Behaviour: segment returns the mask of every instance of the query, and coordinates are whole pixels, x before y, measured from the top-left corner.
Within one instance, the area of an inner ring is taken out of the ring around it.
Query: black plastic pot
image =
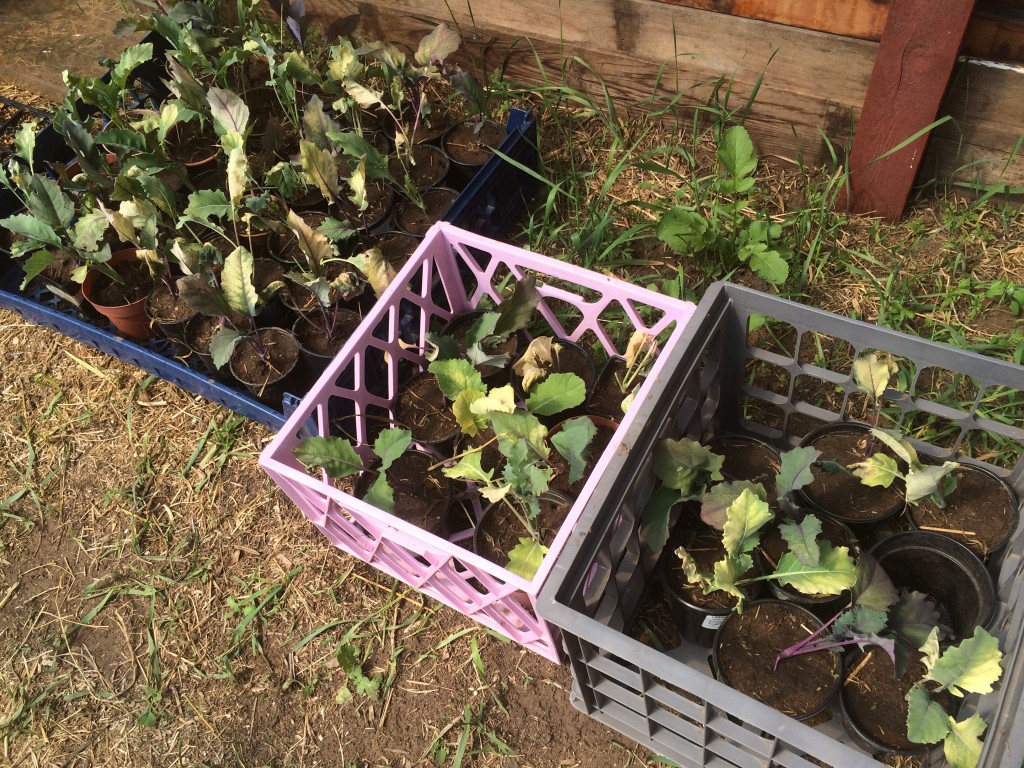
[[[721,543],[721,534],[709,528],[700,533],[694,534],[696,538],[689,542],[685,542],[676,529],[665,549],[660,560],[660,578],[665,598],[678,631],[682,639],[699,646],[711,649],[717,630],[735,610],[732,603],[727,607],[710,607],[700,604],[690,595],[678,588],[681,569],[680,562],[674,553],[678,545],[702,548],[710,544]],[[758,581],[746,586],[746,592],[751,600],[755,600],[762,594],[763,582]],[[758,566],[755,561],[755,573]]]
[[[185,329],[188,322],[198,314],[198,310],[193,310],[189,316],[181,320],[173,321],[164,320],[155,316],[150,303],[156,293],[169,293],[167,286],[160,282],[150,293],[144,306],[145,312],[151,323],[160,329],[162,335],[172,343],[179,355],[186,355],[190,349],[185,341]]]
[[[394,226],[401,232],[416,237],[423,237],[432,225],[441,219],[458,197],[458,192],[448,187],[436,186],[423,192],[422,196],[423,208],[407,198],[396,203],[394,209]]]
[[[875,545],[870,552],[898,588],[924,593],[935,601],[942,615],[943,622],[952,628],[956,642],[972,635],[975,627],[988,625],[994,611],[996,594],[992,578],[979,558],[966,547],[950,538],[936,533],[916,531],[894,534]]]
[[[415,442],[421,446],[428,446],[439,455],[445,455],[448,447],[452,445],[459,432],[459,427],[451,413],[450,406],[440,389],[433,374],[425,371],[412,376],[400,389],[395,401],[395,417],[399,425],[411,431]],[[415,397],[423,401],[415,407],[429,407],[434,409],[434,413],[447,422],[450,428],[441,435],[432,437],[424,431],[426,424],[415,423],[406,416],[406,399]],[[425,379],[433,380],[433,385],[428,385],[424,395],[414,394],[411,389]]]
[[[853,475],[835,475],[833,480],[842,484],[832,496],[824,494],[821,486],[824,470],[814,468],[813,472],[817,480],[796,492],[802,503],[816,511],[839,520],[848,525],[863,538],[870,538],[869,528],[898,514],[906,505],[901,491],[894,486],[890,488],[870,487],[863,484]],[[816,446],[817,441],[830,436],[841,435],[853,440],[861,439],[870,442],[869,428],[866,424],[851,422],[841,422],[822,426],[809,432],[801,441],[800,446]],[[836,460],[843,465],[862,460],[867,456],[849,457],[836,457],[823,452],[820,461]],[[879,442],[875,450],[886,450]]]
[[[975,465],[962,463],[954,472],[960,479],[956,490],[947,497],[945,513],[955,517],[956,505],[970,506],[971,499],[960,494],[972,494],[980,486],[988,486],[990,492],[1004,500],[1007,512],[1007,529],[1004,535],[996,541],[987,544],[972,538],[968,535],[955,533],[950,529],[933,531],[962,543],[986,562],[991,564],[998,561],[1011,537],[1016,529],[1019,521],[1019,503],[1013,490],[1004,480],[988,469]],[[915,530],[921,530],[921,520],[922,506],[907,505],[906,518]],[[963,529],[964,525],[953,523],[955,529]]]
[[[275,370],[255,380],[251,380],[240,374],[237,364],[241,352],[248,345],[253,345],[255,340],[251,337],[242,338],[235,346],[229,362],[229,367],[232,374],[255,397],[266,404],[276,408],[281,407],[284,393],[292,391],[293,382],[292,375],[298,365],[299,355],[298,344],[291,332],[282,328],[269,327],[257,329],[256,334],[263,345],[280,345],[286,352],[285,363]]]
[[[586,392],[583,402],[577,407],[560,412],[552,417],[540,417],[541,421],[549,426],[572,416],[585,414],[586,404],[596,378],[596,373],[593,359],[588,351],[577,343],[561,338],[555,338],[554,342],[579,356],[584,362],[585,373],[581,376],[586,387]],[[526,399],[528,395],[522,388],[522,378],[513,371],[510,372],[510,381],[517,399],[521,401]],[[551,369],[550,373],[565,372],[556,365]],[[516,360],[512,360],[513,366]]]
[[[508,561],[500,562],[499,554],[507,557],[508,552],[494,552],[483,540],[489,528],[495,525],[507,525],[515,527],[516,537],[527,537],[527,532],[505,503],[500,502],[490,505],[484,509],[474,529],[472,541],[472,548],[475,553],[503,567]],[[555,490],[550,490],[541,495],[541,502],[565,507],[567,515],[573,501],[572,497]],[[550,528],[541,543],[547,545],[555,538],[563,523],[559,523],[557,527]]]
[[[464,517],[460,509],[452,503],[453,490],[451,480],[444,476],[439,467],[430,472],[430,467],[436,466],[437,458],[426,452],[410,448],[404,452],[388,471],[389,476],[403,461],[407,470],[411,464],[413,469],[419,468],[423,475],[423,482],[436,482],[443,489],[442,498],[429,512],[431,518],[437,518],[429,525],[424,528],[422,520],[412,519],[402,504],[396,500],[394,515],[419,526],[428,533],[447,539],[462,528],[460,522]],[[355,486],[355,495],[360,498],[364,498],[378,474],[372,466],[370,471],[364,471],[359,477]]]
[[[749,696],[754,693],[737,687],[734,680],[730,679],[728,666],[722,664],[721,646],[726,637],[735,634],[742,638],[743,630],[759,620],[759,610],[771,610],[780,615],[780,611],[795,614],[799,619],[801,628],[805,628],[808,634],[821,626],[822,621],[807,609],[789,602],[777,600],[761,600],[747,604],[742,614],[730,612],[716,632],[712,647],[712,665],[717,679]],[[804,711],[786,712],[797,720],[808,720],[823,712],[828,707],[838,691],[843,679],[843,656],[839,649],[815,652],[830,655],[835,674],[830,688],[820,692],[818,702]],[[789,645],[789,642],[779,642],[777,647],[756,645],[753,638],[746,642],[738,641],[745,653],[760,653],[763,664],[765,655],[772,657]],[[801,656],[795,656],[783,661],[772,673],[781,678],[800,679]],[[765,685],[760,689],[763,696],[770,697],[774,689],[771,685]],[[762,702],[781,710],[784,703],[766,700]],[[818,668],[815,673],[820,675],[824,670]]]
[[[319,311],[312,319],[301,316],[296,319],[292,327],[292,332],[298,343],[300,360],[296,374],[296,389],[300,392],[306,392],[313,386],[333,359],[336,352],[324,354],[309,349],[302,341],[308,333],[318,333],[325,336],[322,326],[322,318],[318,317]],[[343,309],[328,310],[333,313],[336,328],[341,328],[340,322],[354,329],[358,326],[362,318],[355,312]],[[336,333],[332,346],[340,348],[351,334]]]
[[[460,190],[467,184],[486,162],[497,147],[504,141],[506,134],[505,127],[492,120],[483,120],[482,125],[477,120],[467,120],[451,126],[445,131],[442,140],[442,146],[449,159],[451,167],[449,175],[450,185]],[[466,156],[468,150],[474,157]]]
[[[765,489],[769,504],[775,507],[775,477],[779,470],[781,461],[778,451],[766,442],[750,436],[734,434],[722,434],[709,439],[704,445],[714,453],[723,457],[722,474],[726,480],[743,480],[762,484]]]
[[[407,178],[411,181],[413,173],[418,173],[421,178],[413,182],[415,189],[422,192],[434,187],[443,185],[447,179],[450,167],[449,157],[439,147],[427,144],[418,144],[413,147],[411,162],[409,157],[392,154],[388,161],[388,170],[390,175],[396,182],[399,188],[404,188]],[[403,148],[400,152],[407,153],[407,148]]]

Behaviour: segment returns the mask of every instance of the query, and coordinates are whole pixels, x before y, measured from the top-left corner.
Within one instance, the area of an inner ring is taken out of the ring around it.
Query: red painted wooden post
[[[886,158],[877,159],[935,120],[976,0],[893,0],[870,79],[864,104],[857,124],[850,159],[850,190],[838,203],[855,212],[876,214],[893,222],[900,218],[927,144],[927,134]]]

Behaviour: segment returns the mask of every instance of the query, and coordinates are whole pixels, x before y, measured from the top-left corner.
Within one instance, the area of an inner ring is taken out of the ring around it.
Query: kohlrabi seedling
[[[653,466],[655,476],[662,482],[652,493],[647,505],[643,511],[640,535],[656,551],[660,551],[667,541],[669,534],[669,514],[672,507],[680,501],[702,500],[713,483],[723,480],[722,469],[724,458],[691,438],[684,437],[679,439],[666,438],[658,442],[654,447]],[[761,488],[761,497],[765,493]]]
[[[972,636],[940,653],[938,630],[933,630],[919,650],[924,654],[925,676],[908,691],[907,735],[910,741],[923,744],[931,744],[942,741],[946,760],[952,768],[973,768],[977,765],[983,745],[982,736],[988,725],[977,713],[961,721],[948,714],[942,706],[933,699],[934,694],[945,691],[960,699],[967,693],[988,694],[1002,673],[1000,663],[1002,656],[997,639],[977,626]]]
[[[915,505],[926,499],[941,509],[945,507],[945,498],[956,489],[956,478],[951,473],[960,466],[957,462],[946,461],[941,465],[926,465],[921,462],[913,445],[897,431],[872,428],[871,433],[874,439],[882,442],[907,464],[907,472],[901,472],[895,459],[884,453],[875,453],[863,461],[854,464],[849,467],[865,486],[889,487],[897,477],[905,482],[907,502]]]
[[[332,479],[339,479],[358,474],[364,470],[363,461],[348,439],[333,437],[310,437],[303,439],[294,451],[295,457],[307,467],[318,466]],[[390,428],[381,432],[374,442],[372,450],[381,462],[375,470],[377,476],[362,500],[388,513],[394,513],[394,499],[393,490],[387,482],[386,472],[410,445],[412,438],[410,430]]]

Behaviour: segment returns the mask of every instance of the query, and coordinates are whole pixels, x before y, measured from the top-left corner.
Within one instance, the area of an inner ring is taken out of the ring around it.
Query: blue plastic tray
[[[24,292],[18,290],[22,277],[21,269],[9,256],[0,252],[0,305],[40,325],[50,328],[151,373],[276,430],[281,427],[304,393],[285,394],[280,410],[268,407],[248,394],[215,381],[204,371],[194,370],[175,358],[173,348],[164,340],[139,342],[116,335],[104,319],[88,320],[46,292],[38,289]],[[494,239],[502,239],[513,221],[519,216],[536,181],[529,173],[493,155],[461,193],[444,216],[443,220]],[[513,109],[507,124],[507,135],[498,151],[528,168],[537,169],[539,164],[536,120],[526,111]],[[55,154],[42,159],[37,151],[37,161],[62,159]],[[14,211],[4,211],[0,204],[0,218]],[[47,152],[56,153],[56,148],[48,147]]]

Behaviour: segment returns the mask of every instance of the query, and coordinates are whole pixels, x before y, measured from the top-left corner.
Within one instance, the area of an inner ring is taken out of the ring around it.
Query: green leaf
[[[573,373],[553,373],[535,385],[526,401],[526,406],[529,411],[540,416],[552,415],[579,405],[586,399],[586,385],[580,377]]]
[[[456,396],[452,403],[452,411],[460,427],[465,434],[475,437],[486,424],[486,418],[474,410],[474,405],[487,397],[478,389],[465,389]]]
[[[706,594],[716,590],[724,591],[736,597],[738,601],[736,611],[742,613],[742,602],[746,599],[746,595],[737,583],[753,566],[753,559],[749,554],[744,553],[727,557],[715,563],[713,577],[704,590]]]
[[[198,190],[189,194],[188,204],[183,213],[199,222],[208,223],[212,217],[219,219],[229,216],[231,212],[231,205],[223,190]]]
[[[248,318],[254,318],[258,311],[259,296],[253,283],[254,267],[253,255],[245,247],[238,246],[225,258],[221,276],[221,284],[224,295],[230,307],[236,312]]]
[[[337,692],[335,696],[335,702],[339,705],[344,706],[350,703],[354,697],[352,691],[346,686],[342,686]]]
[[[936,743],[944,739],[948,733],[950,719],[948,713],[935,701],[922,683],[918,681],[908,692],[905,698],[908,703],[907,726],[907,738],[914,743],[929,744]]]
[[[288,51],[284,53],[283,67],[283,71],[289,80],[299,82],[308,85],[315,85],[321,80],[314,68],[313,69],[302,53],[295,51]]]
[[[987,724],[979,715],[975,714],[963,721],[957,721],[953,718],[949,717],[949,733],[945,739],[943,747],[946,760],[951,768],[975,768],[978,763],[983,745],[982,736],[987,728]]]
[[[917,470],[912,470],[905,476],[906,492],[906,500],[910,503],[914,503],[940,492],[940,483],[948,474],[961,466],[956,462],[945,461],[941,466],[935,465],[929,465]]]
[[[749,265],[753,272],[771,284],[776,286],[784,284],[788,278],[789,272],[789,264],[777,250],[765,250],[750,254]]]
[[[813,566],[819,562],[820,554],[820,549],[817,539],[822,529],[821,521],[813,515],[808,515],[798,524],[791,522],[784,522],[779,525],[780,531],[788,546],[791,554],[802,564],[806,566]]]
[[[0,221],[0,226],[25,237],[36,243],[44,244],[59,248],[61,244],[60,238],[51,226],[27,214],[16,214]]]
[[[443,21],[427,35],[420,40],[415,56],[415,61],[423,67],[435,61],[442,61],[457,50],[461,41],[460,35]]]
[[[338,196],[340,192],[340,184],[337,164],[332,154],[327,150],[319,148],[314,142],[303,139],[300,143],[300,160],[303,172],[317,187],[328,202],[333,202]]]
[[[710,583],[709,579],[699,572],[697,564],[694,558],[681,546],[676,548],[673,554],[679,559],[681,568],[689,584],[701,584],[705,586]]]
[[[562,429],[550,437],[551,442],[560,455],[568,461],[570,465],[568,480],[571,486],[582,479],[589,456],[589,447],[597,431],[597,427],[591,419],[585,416],[581,416],[567,421],[563,424]]]
[[[221,326],[211,339],[210,348],[210,353],[215,367],[219,369],[229,362],[230,358],[235,346],[244,336],[236,330],[227,326]]]
[[[837,641],[852,637],[882,633],[886,626],[887,618],[885,612],[862,606],[854,606],[840,615],[832,625],[830,629],[829,636],[832,640]]]
[[[533,414],[518,412],[509,414],[498,412],[487,414],[493,430],[498,437],[499,449],[504,456],[509,457],[515,446],[520,445],[532,451],[532,460],[545,457],[548,452],[546,441],[548,430]]]
[[[859,478],[862,484],[872,487],[890,487],[894,480],[902,476],[895,459],[884,453],[876,453],[864,461],[849,465],[854,475]]]
[[[756,169],[757,161],[753,145],[748,132],[743,126],[738,125],[730,127],[723,135],[718,150],[718,158],[727,172],[736,180],[751,176]]]
[[[385,473],[382,469],[365,495],[363,500],[369,504],[390,514],[394,514],[394,501],[393,490],[388,483]]]
[[[998,647],[998,640],[980,627],[975,627],[973,636],[965,639],[959,644],[946,649],[925,676],[925,679],[934,681],[956,696],[963,696],[964,691],[983,694],[991,692],[992,686],[999,678],[1002,672],[1000,665],[1002,654]]]
[[[701,500],[701,520],[705,523],[718,531],[722,531],[726,522],[728,509],[737,500],[744,490],[750,489],[760,500],[767,500],[765,491],[762,484],[744,480],[721,482],[711,487],[703,496]]]
[[[722,480],[721,468],[724,458],[713,453],[708,448],[689,438],[682,438],[678,441],[668,438],[656,443],[654,454],[654,473],[665,485],[678,491],[683,496],[702,491],[708,482]]]
[[[750,489],[745,489],[727,511],[727,518],[723,530],[723,544],[729,557],[750,551],[758,544],[761,527],[774,520],[774,515],[766,502],[761,499]]]
[[[776,487],[777,495],[780,501],[786,496],[812,482],[814,478],[811,468],[813,464],[820,456],[820,451],[808,446],[795,448],[784,452],[780,455],[781,462],[780,467],[776,480]]]
[[[153,58],[153,43],[143,43],[129,47],[123,51],[118,61],[111,71],[111,81],[123,86],[134,69]]]
[[[15,134],[14,144],[16,155],[26,161],[29,165],[31,171],[34,158],[34,153],[36,142],[36,134],[35,130],[39,121],[33,118],[25,121],[19,127]]]
[[[243,136],[248,126],[250,113],[248,107],[242,98],[230,90],[211,86],[207,94],[207,98],[211,114],[220,134],[235,133]]]
[[[75,214],[75,205],[53,179],[37,174],[31,176],[28,186],[27,205],[30,212],[42,221],[55,229],[65,229],[70,226]]]
[[[357,474],[363,470],[363,461],[353,447],[349,440],[336,437],[317,437],[304,438],[293,452],[294,457],[307,466],[320,466],[330,478],[338,479]]]
[[[327,115],[323,108],[323,104],[318,96],[314,94],[306,104],[303,110],[302,120],[305,138],[312,142],[319,148],[325,150],[330,150],[330,144],[327,133],[340,131],[339,125]]]
[[[44,271],[55,260],[55,255],[53,251],[45,249],[39,249],[32,253],[27,259],[22,262],[22,269],[24,273],[24,278],[20,286],[21,290],[25,289],[28,283]]]
[[[434,360],[428,367],[428,371],[434,375],[443,394],[450,400],[455,400],[461,392],[468,389],[477,390],[482,394],[486,394],[487,388],[482,379],[480,372],[468,361],[461,359],[452,359],[448,360]]]
[[[527,538],[520,538],[519,543],[509,554],[509,562],[506,569],[512,573],[528,581],[532,581],[549,549],[539,543]]]
[[[493,470],[484,470],[481,465],[482,452],[477,451],[465,454],[456,464],[442,469],[443,474],[447,477],[485,485],[489,484],[493,477]]]
[[[682,255],[698,252],[704,248],[707,243],[708,222],[699,212],[690,210],[680,206],[675,206],[664,213],[657,226],[656,233],[658,238],[672,248],[675,253]]]
[[[890,377],[898,373],[898,367],[889,354],[872,352],[862,356],[853,362],[852,373],[854,381],[858,389],[876,401],[881,398],[887,388]]]
[[[392,428],[382,431],[375,440],[372,451],[381,459],[380,472],[385,473],[397,458],[401,456],[412,442],[412,434],[410,430]]]
[[[912,469],[920,466],[918,455],[912,445],[898,431],[873,428],[871,434],[887,446]]]
[[[856,566],[846,546],[833,548],[827,544],[822,544],[820,562],[810,565],[803,564],[791,553],[787,552],[780,559],[777,569],[772,575],[779,583],[790,586],[806,594],[823,594],[838,595],[845,589],[853,588],[857,578]]]
[[[353,80],[347,80],[343,82],[343,87],[350,97],[363,109],[369,110],[381,104],[380,93],[370,89]]]
[[[641,515],[642,519],[639,533],[642,541],[647,542],[653,552],[660,552],[667,542],[669,535],[669,513],[671,509],[679,500],[679,495],[664,485],[659,485],[652,493]]]

